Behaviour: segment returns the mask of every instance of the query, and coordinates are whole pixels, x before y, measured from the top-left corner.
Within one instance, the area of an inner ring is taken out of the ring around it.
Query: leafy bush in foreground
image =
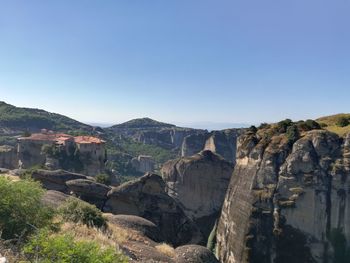
[[[44,191],[39,183],[29,180],[12,181],[4,177],[0,177],[0,222],[1,238],[6,239],[10,239],[18,237],[22,235],[25,236],[33,232],[38,228],[48,226],[51,222],[53,215],[52,210],[46,207],[41,204],[41,199],[44,193]]]
[[[51,263],[49,262],[65,263],[124,263],[128,262],[126,258],[111,247],[109,247],[102,249],[96,242],[90,241],[76,241],[70,234],[57,234],[51,235],[47,230],[42,230],[37,235],[33,236],[25,246],[23,250],[26,257],[29,259],[39,263]]]
[[[82,223],[90,227],[96,227],[100,228],[106,226],[106,220],[103,216],[102,212],[93,205],[87,203],[76,198],[71,197],[60,207],[59,211],[64,219],[76,223]]]

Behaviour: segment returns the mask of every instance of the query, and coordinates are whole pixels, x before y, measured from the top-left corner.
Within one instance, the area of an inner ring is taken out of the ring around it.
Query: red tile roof
[[[82,144],[87,144],[94,143],[98,144],[105,143],[105,141],[95,137],[91,136],[79,136],[73,137],[73,136],[62,133],[35,133],[28,137],[22,137],[18,139],[20,140],[24,140],[45,141],[50,141],[55,142],[59,144],[63,144],[65,142],[69,140],[74,140],[75,143]]]
[[[100,139],[96,137],[90,136],[76,136],[75,138],[74,136],[74,141],[79,144],[87,144],[94,143],[98,144],[105,143],[105,141]]]

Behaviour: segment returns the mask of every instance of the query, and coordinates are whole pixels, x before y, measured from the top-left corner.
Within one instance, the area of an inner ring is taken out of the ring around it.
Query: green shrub
[[[217,220],[216,220],[214,225],[212,231],[211,231],[207,241],[207,248],[214,253],[215,253],[216,239],[217,224]]]
[[[292,143],[293,143],[299,139],[300,135],[298,129],[299,128],[295,125],[292,125],[287,128],[286,135],[288,139],[289,142]]]
[[[67,199],[67,201],[58,209],[64,220],[71,221],[75,223],[82,223],[90,227],[96,227],[101,228],[106,227],[106,220],[103,216],[102,212],[93,205],[87,203],[76,198],[72,197]]]
[[[41,201],[44,191],[39,183],[29,180],[12,181],[6,178],[0,177],[0,220],[1,238],[10,239],[18,237],[22,235],[26,236],[41,227],[48,226],[51,222],[53,215],[53,211],[50,209],[42,205]]]
[[[340,127],[345,127],[349,125],[349,120],[345,117],[341,117],[337,120],[336,125]]]
[[[309,119],[305,121],[306,126],[310,129],[308,130],[318,129],[322,128],[321,127],[316,121]]]
[[[270,128],[271,125],[267,123],[261,123],[259,127],[257,128],[259,129]]]
[[[99,174],[95,177],[96,181],[96,182],[107,185],[109,185],[111,182],[110,176],[107,174]]]
[[[59,263],[124,263],[128,262],[126,258],[112,247],[108,247],[103,249],[94,241],[76,241],[70,234],[57,234],[51,235],[47,230],[43,230],[31,238],[28,243],[24,246],[23,251],[25,255],[31,262],[44,263],[58,262]]]
[[[288,130],[286,129],[293,124],[292,120],[288,119],[286,119],[277,123],[277,129],[279,133],[284,133]]]
[[[248,131],[253,132],[251,133],[256,133],[258,129],[253,125],[249,127]]]

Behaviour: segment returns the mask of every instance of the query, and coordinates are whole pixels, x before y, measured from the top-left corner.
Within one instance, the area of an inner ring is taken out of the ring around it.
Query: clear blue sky
[[[36,107],[64,114],[85,122],[120,122],[131,118],[147,116],[167,122],[186,123],[204,122],[257,123],[264,121],[274,121],[288,117],[294,119],[312,118],[339,112],[350,112],[350,0],[344,0],[132,0],[90,1],[86,0],[32,1],[0,0],[0,100],[19,106]]]

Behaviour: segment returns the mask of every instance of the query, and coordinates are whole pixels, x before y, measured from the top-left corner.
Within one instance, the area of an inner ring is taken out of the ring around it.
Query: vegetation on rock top
[[[340,136],[345,136],[346,134],[350,132],[350,114],[335,114],[337,115],[325,116],[327,117],[322,117],[316,120],[325,129],[335,133],[339,135]]]

